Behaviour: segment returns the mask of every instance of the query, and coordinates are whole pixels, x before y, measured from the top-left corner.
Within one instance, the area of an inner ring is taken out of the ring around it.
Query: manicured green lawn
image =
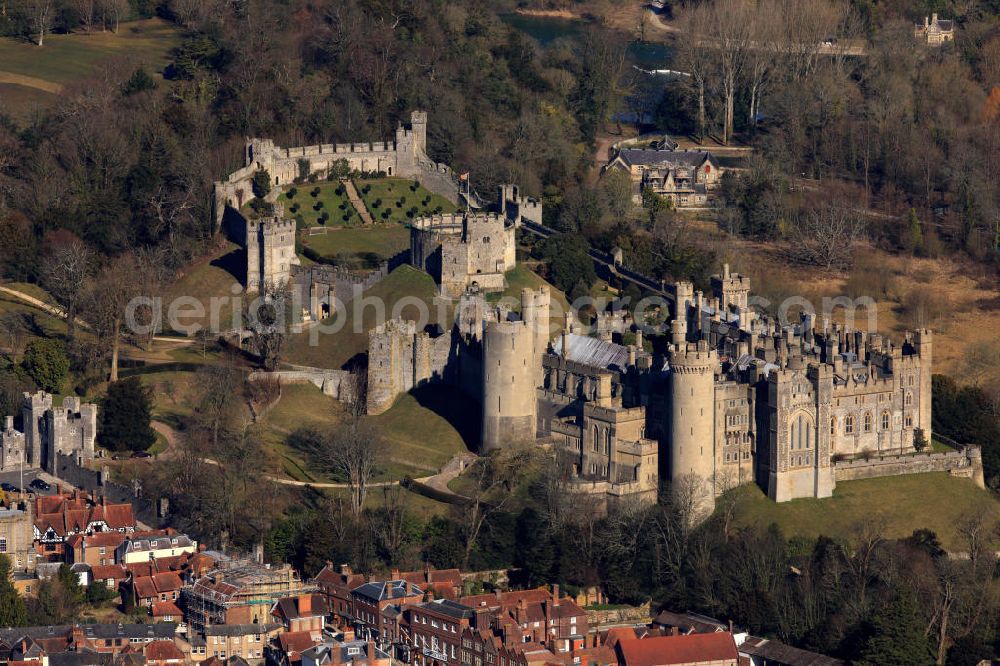
[[[324,322],[324,326],[339,325],[339,331],[326,332],[314,327],[289,337],[285,358],[288,362],[316,367],[339,368],[355,355],[367,351],[369,331],[376,325],[377,311],[375,306],[363,306],[357,298],[346,305],[346,312],[336,314]],[[397,303],[404,297],[415,298],[426,304],[430,318],[428,323],[444,322],[449,325],[452,310],[450,306],[437,307],[434,303],[437,287],[429,275],[405,264],[399,267],[386,278],[364,293],[364,303],[381,302],[386,319],[390,318]],[[405,319],[417,320],[418,310],[415,304],[404,303],[397,313]]]
[[[349,201],[341,183],[335,182],[309,183],[288,186],[278,197],[278,202],[284,206],[285,216],[298,220],[297,228],[301,229],[316,226],[327,226],[331,227],[360,224],[360,217]],[[320,219],[325,212],[329,218],[325,221]]]
[[[355,184],[363,201],[374,219],[379,222],[407,222],[411,219],[406,213],[414,207],[418,208],[413,217],[427,216],[435,212],[449,213],[456,210],[456,206],[443,197],[432,193],[422,186],[417,186],[414,191],[413,186],[416,181],[397,178],[385,178],[370,180],[355,179]]]
[[[302,245],[314,250],[324,257],[337,258],[347,264],[361,255],[370,254],[382,259],[387,259],[408,248],[410,243],[410,234],[408,228],[395,224],[380,224],[376,226],[344,228],[330,228],[325,234],[309,235],[300,235]]]
[[[800,499],[778,504],[769,500],[756,485],[740,487],[733,492],[737,494],[736,522],[741,525],[765,526],[776,522],[788,536],[816,537],[820,535],[846,538],[861,521],[874,517],[885,520],[885,537],[894,538],[906,537],[919,527],[934,530],[946,549],[965,550],[958,532],[964,519],[983,513],[994,521],[1000,519],[1000,503],[990,492],[980,489],[970,480],[952,477],[942,472],[839,482],[832,498],[820,499]]]

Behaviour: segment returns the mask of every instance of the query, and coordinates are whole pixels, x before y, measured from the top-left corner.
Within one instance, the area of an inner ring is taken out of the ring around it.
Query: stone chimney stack
[[[560,589],[559,584],[555,583],[557,584],[553,584],[552,594],[553,600],[553,605],[558,607],[560,602]]]
[[[13,431],[13,416],[6,416],[4,423],[4,431]]]
[[[312,595],[307,593],[308,594],[303,594],[298,597],[297,604],[298,611],[301,616],[312,612]]]

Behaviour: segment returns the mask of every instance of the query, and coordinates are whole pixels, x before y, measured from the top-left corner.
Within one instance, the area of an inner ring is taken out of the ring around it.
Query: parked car
[[[5,492],[21,492],[20,488],[12,484],[5,482],[0,483],[0,488]]]
[[[48,491],[51,489],[51,485],[38,477],[30,482],[29,486],[34,489],[44,491]]]
[[[131,454],[131,458],[149,458],[153,455],[145,451],[136,451]]]

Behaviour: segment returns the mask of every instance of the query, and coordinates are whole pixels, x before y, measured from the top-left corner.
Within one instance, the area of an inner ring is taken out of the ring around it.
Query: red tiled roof
[[[143,653],[148,661],[184,661],[184,654],[174,642],[168,640],[152,641],[143,647]]]
[[[289,656],[296,655],[291,661],[297,660],[297,655],[306,650],[322,642],[323,638],[321,632],[298,631],[296,632],[286,632],[279,635],[278,638],[279,644],[283,652]]]
[[[94,580],[106,580],[110,579],[117,580],[124,580],[127,576],[127,572],[122,565],[95,565],[91,567],[91,573]]]
[[[461,597],[459,601],[464,604],[471,607],[501,608],[508,610],[515,608],[522,598],[527,604],[538,603],[551,599],[551,593],[545,587],[531,590],[502,592],[498,599],[496,594],[483,594]]]
[[[50,496],[36,497],[34,507],[35,518],[34,525],[43,533],[50,527],[61,536],[71,532],[83,532],[91,522],[104,521],[112,531],[130,527],[134,528],[136,524],[132,506],[128,503],[118,504],[110,504],[93,502],[88,494],[83,492],[57,494]]]
[[[159,601],[153,603],[151,609],[153,618],[171,617],[178,618],[184,615],[177,605],[172,601]]]
[[[620,640],[618,646],[624,666],[666,666],[701,662],[730,660],[735,661],[739,658],[731,632],[719,632],[708,634],[696,634],[672,636],[662,636],[642,639]]]
[[[153,598],[164,592],[170,592],[179,590],[183,587],[183,583],[177,573],[171,572],[165,572],[147,576],[136,577],[133,582],[133,586],[139,599]]]
[[[119,532],[106,531],[108,532],[97,532],[97,533],[84,537],[85,547],[107,547],[116,548],[126,540],[126,535]]]

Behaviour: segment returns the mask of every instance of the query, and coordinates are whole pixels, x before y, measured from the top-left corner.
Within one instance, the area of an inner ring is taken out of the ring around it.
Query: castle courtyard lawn
[[[181,32],[175,27],[160,18],[121,23],[118,35],[111,31],[46,35],[44,46],[39,47],[30,42],[12,38],[0,38],[0,109],[24,119],[34,110],[55,103],[59,98],[64,85],[74,84],[97,74],[101,65],[113,58],[123,56],[128,58],[132,67],[143,66],[152,75],[163,71],[169,60],[169,51],[179,43]]]
[[[395,224],[381,224],[369,227],[329,228],[325,234],[307,235],[300,235],[302,245],[314,250],[324,257],[332,258],[341,257],[356,257],[360,255],[373,254],[382,259],[387,259],[408,248],[410,243],[410,234],[408,228]]]
[[[366,179],[355,179],[355,186],[374,220],[381,222],[407,223],[411,219],[405,213],[414,206],[418,209],[415,217],[431,215],[439,206],[443,213],[455,212],[457,209],[455,205],[442,196],[432,193],[422,186],[418,186],[414,192],[411,188],[415,181],[401,178]],[[399,204],[401,198],[405,199],[405,203]],[[377,207],[375,204],[379,199],[381,203]],[[386,211],[390,212],[388,217],[384,217]],[[429,203],[425,202],[429,196]]]
[[[886,538],[906,537],[918,528],[926,528],[935,532],[946,549],[959,551],[966,550],[957,531],[964,520],[982,513],[994,521],[1000,519],[1000,502],[989,492],[978,488],[971,480],[953,477],[942,472],[839,482],[832,498],[824,499],[799,499],[779,504],[771,502],[756,485],[744,486],[733,491],[738,502],[735,518],[737,524],[764,527],[776,522],[787,536],[847,538],[860,521],[875,517],[884,520]]]
[[[319,226],[334,227],[361,223],[360,217],[348,200],[346,193],[337,194],[337,189],[342,186],[337,180],[332,182],[308,183],[287,186],[278,197],[278,201],[284,208],[285,216],[296,219],[298,229]],[[319,220],[324,212],[329,213],[329,219],[324,223]],[[314,197],[312,193],[317,190],[318,194]],[[320,209],[315,207],[321,204]]]
[[[367,352],[368,333],[377,323],[377,306],[363,304],[379,303],[387,320],[395,314],[411,320],[417,320],[418,310],[414,304],[406,302],[402,308],[395,307],[405,296],[409,302],[414,298],[426,304],[431,324],[442,323],[450,329],[452,308],[445,305],[439,307],[434,303],[437,287],[429,275],[409,265],[399,267],[383,280],[366,291],[361,299],[355,299],[347,304],[345,312],[335,314],[324,322],[324,326],[332,326],[335,322],[340,328],[335,332],[323,332],[316,326],[289,337],[285,358],[288,363],[335,369],[340,368],[350,359],[358,354]]]

